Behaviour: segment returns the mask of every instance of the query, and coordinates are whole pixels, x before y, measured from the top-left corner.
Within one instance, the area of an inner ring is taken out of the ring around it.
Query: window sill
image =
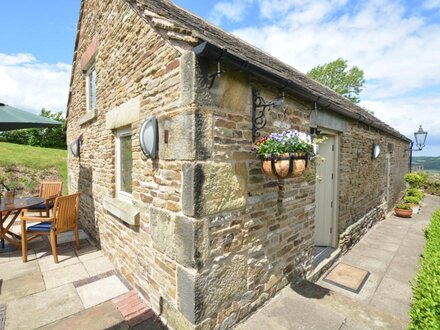
[[[139,226],[140,213],[139,209],[129,202],[119,199],[115,198],[105,197],[103,203],[103,207],[110,213],[124,222],[132,226]]]
[[[83,125],[91,121],[97,117],[97,112],[95,108],[94,110],[90,111],[89,110],[86,114],[79,118],[79,125]]]

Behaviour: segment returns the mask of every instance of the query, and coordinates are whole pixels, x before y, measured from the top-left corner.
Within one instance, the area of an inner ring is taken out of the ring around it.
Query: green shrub
[[[440,196],[440,175],[438,174],[430,174],[427,179],[422,185],[422,189],[423,188],[425,193],[431,194],[433,195]]]
[[[421,190],[414,188],[408,188],[406,192],[406,196],[411,196],[419,198],[421,200],[423,197],[423,192]]]
[[[423,178],[419,175],[415,173],[407,173],[404,177],[405,181],[409,184],[411,188],[419,188],[420,184],[423,182]]]
[[[411,196],[407,196],[404,198],[404,202],[406,203],[413,204],[418,204],[420,203],[420,199],[417,197]]]
[[[398,209],[408,210],[412,209],[411,205],[405,203],[401,203],[399,204],[398,204],[394,207]]]
[[[421,267],[413,284],[413,300],[410,312],[411,323],[409,329],[415,330],[428,329],[440,329],[440,208],[434,214],[431,223],[426,232],[427,243],[425,249],[423,258],[421,263]]]
[[[420,176],[422,180],[421,183],[425,183],[428,177],[428,173],[426,172],[416,172],[414,173]]]

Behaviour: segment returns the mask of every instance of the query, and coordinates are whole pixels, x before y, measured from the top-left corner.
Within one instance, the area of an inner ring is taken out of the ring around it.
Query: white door
[[[334,199],[335,159],[335,136],[327,136],[326,142],[320,145],[319,156],[324,158],[324,161],[319,161],[317,168],[317,173],[318,177],[316,181],[316,203],[315,226],[315,246],[332,246],[332,236],[333,218],[335,203]]]

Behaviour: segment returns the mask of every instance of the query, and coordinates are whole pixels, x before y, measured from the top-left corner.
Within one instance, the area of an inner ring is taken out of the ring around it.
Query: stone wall
[[[74,65],[68,114],[67,135],[69,144],[82,135],[81,158],[74,158],[69,152],[69,191],[81,191],[80,221],[84,228],[100,243],[101,247],[131,284],[147,299],[157,313],[161,311],[171,314],[167,309],[177,309],[176,269],[178,263],[186,265],[194,264],[193,242],[191,241],[192,225],[181,213],[183,160],[168,157],[166,145],[162,145],[160,158],[156,160],[147,159],[142,153],[139,144],[139,132],[142,122],[149,116],[156,115],[164,128],[175,115],[187,118],[189,124],[194,116],[194,108],[181,103],[181,50],[166,41],[131,9],[123,0],[84,0],[82,6],[82,14],[78,34],[78,42]],[[115,196],[115,129],[126,126],[132,128],[133,164],[133,201],[131,206],[120,209],[112,202]],[[86,98],[84,68],[94,57],[97,74],[97,100],[95,112],[86,113]],[[186,141],[194,141],[189,125],[180,133]],[[191,232],[189,237],[180,237],[185,234],[188,226]],[[176,135],[170,134],[170,143],[176,141]],[[131,224],[125,217],[133,217]],[[188,154],[189,160],[194,157]]]
[[[83,226],[93,235],[130,283],[144,296],[170,327],[178,329],[203,328],[224,329],[242,320],[292,281],[306,277],[312,270],[315,203],[315,181],[312,164],[309,172],[303,177],[276,181],[261,173],[259,161],[250,152],[252,145],[251,115],[252,103],[251,87],[256,87],[265,99],[270,100],[279,96],[279,91],[251,79],[248,75],[228,69],[209,90],[209,75],[217,69],[215,64],[198,59],[189,51],[196,41],[191,34],[157,18],[149,26],[122,0],[84,0],[71,87],[67,131],[69,144],[82,135],[81,158],[74,158],[69,154],[69,190],[82,192],[80,220]],[[395,200],[403,186],[401,161],[405,161],[404,143],[380,132],[347,120],[347,130],[340,134],[339,234],[354,224],[349,235],[356,236],[375,221],[384,202],[385,158],[371,161],[371,143],[379,143],[384,151],[391,142],[395,145],[391,160],[391,179],[390,200]],[[115,199],[115,128],[131,127],[133,134],[133,199],[131,204],[121,207]],[[262,134],[293,128],[308,132],[313,105],[287,95],[285,112],[280,108],[268,111],[268,123]],[[139,147],[139,130],[143,121],[151,115],[157,115],[159,124],[159,158],[154,160],[145,158]],[[94,112],[86,113],[85,80],[83,70],[94,58],[97,72],[97,105]]]
[[[408,170],[408,160],[407,143],[360,123],[350,122],[348,130],[341,135],[341,141],[339,171],[339,216],[338,221],[339,225],[338,232],[343,234],[352,224],[356,228],[369,228],[371,224],[370,214],[374,214],[375,222],[383,219],[383,214],[392,208],[400,197],[402,192],[405,188],[404,175]],[[346,241],[357,242],[359,238],[359,232],[355,229],[351,238],[347,238],[347,233],[340,237],[340,246],[347,248]],[[380,145],[381,153],[377,159],[372,160],[372,147],[374,143]],[[387,178],[389,176],[389,200],[387,200]],[[374,211],[379,205],[384,210],[378,213]],[[387,169],[387,159],[389,159],[389,173]]]

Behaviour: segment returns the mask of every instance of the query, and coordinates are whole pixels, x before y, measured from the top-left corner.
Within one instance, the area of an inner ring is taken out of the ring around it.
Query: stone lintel
[[[140,214],[140,210],[132,204],[126,201],[119,199],[115,198],[105,197],[103,201],[103,206],[107,211],[131,226],[139,226]]]
[[[140,110],[141,108],[140,103],[142,97],[138,96],[124,103],[109,111],[106,115],[106,129],[110,130],[119,128],[130,125],[134,122],[140,121]]]

